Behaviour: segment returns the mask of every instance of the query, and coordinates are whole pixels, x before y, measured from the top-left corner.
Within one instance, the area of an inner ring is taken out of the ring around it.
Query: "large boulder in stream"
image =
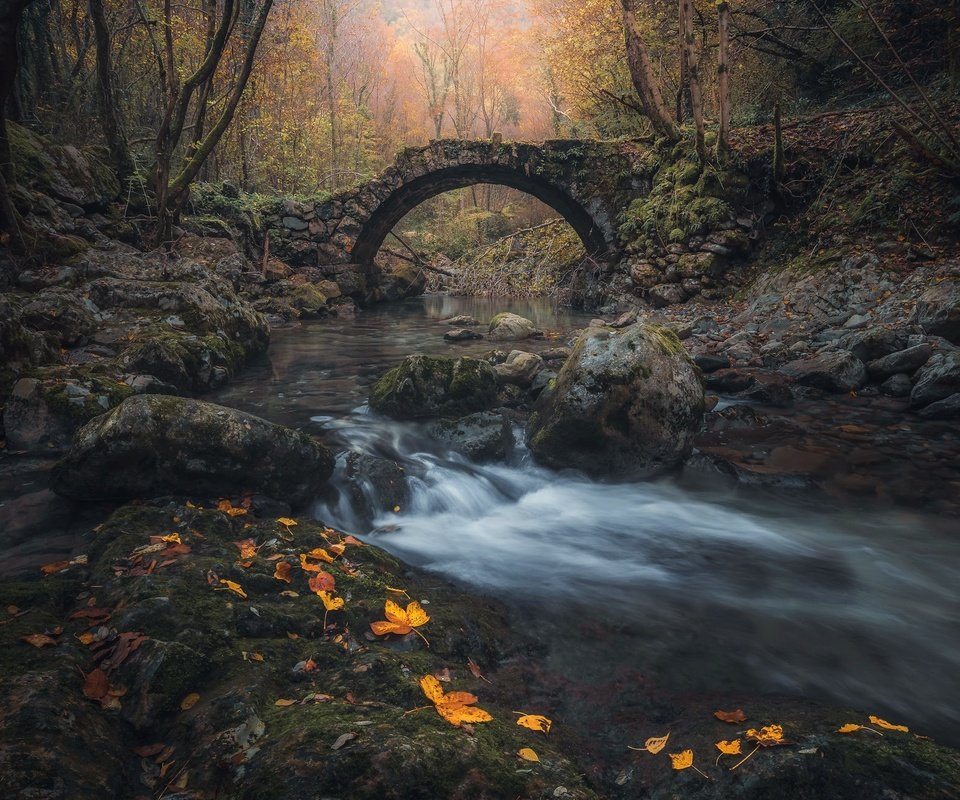
[[[152,497],[168,493],[197,497],[234,495],[245,489],[299,506],[315,498],[333,471],[334,459],[326,447],[305,434],[232,409],[205,402],[165,395],[142,395],[129,398],[109,412],[95,418],[78,431],[66,456],[54,469],[53,488],[59,495],[78,500],[118,500]]]
[[[536,328],[532,321],[522,316],[507,312],[497,313],[489,322],[488,339],[504,341],[518,341],[542,336],[542,332]]]
[[[429,426],[428,432],[431,437],[448,445],[471,460],[479,462],[503,460],[514,446],[512,427],[508,419],[503,414],[487,411],[469,415],[456,420],[438,420]]]
[[[530,420],[526,434],[528,445],[538,460],[552,467],[573,467],[593,475],[613,474],[647,478],[678,466],[689,453],[705,412],[702,377],[673,331],[657,326],[636,324],[620,330],[592,327],[580,336],[572,354],[551,385],[545,389]]]
[[[467,357],[456,358],[436,357],[417,354],[406,358],[400,365],[384,374],[371,388],[369,400],[370,408],[375,412],[397,419],[413,419],[445,416],[455,417],[493,408],[497,401],[497,384],[493,368],[485,361]]]

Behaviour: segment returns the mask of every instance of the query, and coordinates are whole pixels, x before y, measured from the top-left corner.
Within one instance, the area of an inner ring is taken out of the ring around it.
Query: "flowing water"
[[[783,691],[892,716],[960,745],[960,544],[956,521],[888,507],[867,510],[826,505],[821,496],[774,496],[730,485],[719,477],[640,483],[606,483],[536,467],[520,444],[507,464],[474,465],[425,437],[419,425],[389,422],[367,412],[364,402],[368,387],[381,372],[412,352],[484,352],[490,344],[450,345],[442,341],[442,317],[465,313],[483,320],[505,307],[534,318],[543,329],[570,329],[586,319],[569,313],[558,317],[548,305],[430,297],[367,312],[353,321],[321,322],[276,333],[268,356],[216,399],[278,421],[323,433],[347,448],[394,459],[405,466],[412,495],[408,506],[365,523],[345,494],[318,502],[315,514],[326,522],[353,531],[410,562],[503,599],[552,646],[546,658],[572,680],[585,680],[598,667],[611,673],[624,666],[657,676],[658,683],[681,691]],[[571,620],[576,620],[580,633],[570,636]],[[343,486],[342,457],[336,480]],[[591,625],[604,633],[590,636]]]

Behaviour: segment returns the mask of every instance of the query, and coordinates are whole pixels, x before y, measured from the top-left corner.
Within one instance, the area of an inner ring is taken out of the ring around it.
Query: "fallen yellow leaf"
[[[864,727],[855,723],[846,723],[839,728],[837,732],[844,734],[848,734],[860,730]]]
[[[451,724],[458,727],[463,723],[478,723],[489,722],[494,718],[486,711],[473,705],[477,702],[477,697],[467,692],[455,692],[445,693],[438,679],[432,675],[426,675],[420,679],[420,685],[425,695],[434,705],[439,715]]]
[[[693,766],[694,754],[692,750],[688,749],[676,754],[672,753],[669,756],[674,770],[683,770]]]
[[[548,734],[552,725],[552,720],[540,715],[533,715],[520,712],[513,712],[521,715],[517,720],[517,725],[536,731],[540,731]]]
[[[868,717],[870,722],[882,728],[893,731],[905,732],[909,732],[909,728],[906,726],[893,724],[874,715]]]
[[[288,527],[295,526],[298,524],[296,520],[289,518],[285,517],[281,517],[276,520],[280,524]]]
[[[183,698],[180,705],[181,711],[187,711],[194,707],[200,699],[200,695],[197,693],[190,693]]]
[[[517,755],[522,759],[533,762],[539,762],[540,760],[536,752],[530,748],[525,747],[518,750]]]
[[[326,610],[328,611],[341,610],[344,606],[344,602],[343,598],[334,596],[329,592],[325,591],[320,591],[316,593],[322,601]]]
[[[723,754],[728,755],[734,755],[741,754],[741,739],[726,741],[722,740],[715,743],[715,747]]]
[[[277,699],[274,705],[280,707],[288,707],[296,704],[298,701],[291,699]]]
[[[669,738],[670,734],[660,737],[651,737],[646,740],[643,747],[633,747],[628,745],[629,749],[648,752],[652,754],[656,754],[663,750]]]

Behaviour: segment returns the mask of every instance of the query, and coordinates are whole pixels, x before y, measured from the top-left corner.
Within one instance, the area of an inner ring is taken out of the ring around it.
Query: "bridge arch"
[[[527,175],[508,166],[496,164],[458,164],[439,168],[403,183],[374,208],[362,224],[352,251],[352,260],[361,264],[371,264],[385,239],[398,223],[411,211],[434,196],[453,190],[483,183],[508,186],[533,196],[552,208],[570,224],[581,240],[588,255],[601,259],[609,257],[611,248],[603,229],[584,206],[567,191],[536,175]]]
[[[645,148],[641,143],[628,141],[560,140],[532,143],[444,139],[401,151],[393,164],[370,182],[320,201],[286,199],[265,219],[273,253],[294,266],[333,267],[352,264],[365,272],[376,273],[373,260],[387,235],[410,210],[437,194],[479,183],[501,184],[531,194],[557,211],[573,227],[590,255],[601,261],[614,261],[622,252],[618,236],[618,218],[631,201],[650,192],[651,173],[644,159]]]

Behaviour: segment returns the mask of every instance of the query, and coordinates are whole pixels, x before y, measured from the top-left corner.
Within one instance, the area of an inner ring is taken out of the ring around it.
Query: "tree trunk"
[[[699,76],[699,58],[694,34],[693,11],[690,0],[679,0],[679,15],[681,39],[683,47],[683,60],[687,70],[690,92],[692,113],[695,125],[695,143],[697,156],[701,164],[706,163],[705,131],[704,126],[703,100]]]
[[[727,0],[721,0],[718,5],[719,48],[718,61],[719,130],[717,142],[717,154],[720,159],[729,152],[730,119],[731,111],[731,97],[729,79],[729,40],[730,8]]]
[[[679,132],[664,102],[661,91],[654,74],[652,65],[638,26],[635,15],[630,6],[630,0],[621,0],[627,58],[633,84],[646,114],[656,132],[671,141],[678,141]]]
[[[0,0],[0,233],[5,233],[9,238],[11,245],[18,250],[23,248],[19,217],[9,195],[8,186],[15,178],[9,141],[6,124],[6,105],[14,90],[18,63],[18,29],[23,12],[32,0]]]
[[[780,103],[778,101],[774,107],[773,121],[774,123],[774,140],[773,171],[775,184],[778,188],[785,174],[784,156],[782,134],[781,109]]]
[[[960,0],[952,0],[948,14],[948,49],[950,85],[953,91],[960,90]]]
[[[111,46],[110,32],[107,25],[102,0],[89,0],[89,10],[94,29],[99,100],[102,117],[101,121],[106,142],[110,151],[112,165],[122,186],[126,187],[134,169],[133,163],[121,121],[121,115],[113,85]]]

